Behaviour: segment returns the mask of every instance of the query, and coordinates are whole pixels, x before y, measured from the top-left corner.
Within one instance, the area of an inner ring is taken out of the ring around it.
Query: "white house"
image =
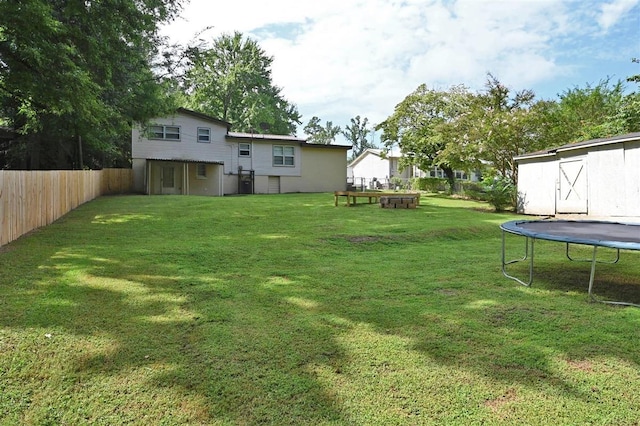
[[[132,132],[132,158],[135,190],[147,194],[181,194],[221,196],[225,194],[252,193],[328,192],[346,189],[346,176],[347,152],[352,146],[307,144],[304,139],[291,136],[244,133],[230,131],[231,124],[207,115],[180,107],[174,115],[153,120],[144,128],[134,128]]]
[[[518,165],[518,179],[519,211],[524,214],[539,215],[580,214],[587,216],[610,217],[640,217],[640,133],[633,133],[609,138],[597,139],[565,145],[557,148],[521,155],[514,158]]]
[[[444,178],[444,172],[440,169],[435,167],[427,171],[423,171],[416,166],[412,166],[402,169],[400,168],[399,163],[402,156],[400,150],[392,150],[383,156],[383,150],[371,148],[367,149],[349,164],[347,170],[347,175],[348,181],[356,187],[362,187],[369,188],[380,187],[389,188],[398,180],[405,182],[410,179],[416,177],[433,177]],[[468,175],[462,171],[455,171],[456,178],[463,180],[478,180],[474,174]]]

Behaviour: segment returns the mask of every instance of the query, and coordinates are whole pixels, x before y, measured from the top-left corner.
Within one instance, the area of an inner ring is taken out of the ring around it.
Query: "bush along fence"
[[[99,170],[65,171],[16,171],[0,170],[0,247],[37,228],[50,224],[79,205],[103,195],[126,193],[131,192],[133,185],[132,169],[104,169]]]

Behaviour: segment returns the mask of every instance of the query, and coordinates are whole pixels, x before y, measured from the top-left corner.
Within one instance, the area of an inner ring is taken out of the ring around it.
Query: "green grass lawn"
[[[516,216],[492,213],[485,204],[426,195],[416,210],[380,209],[377,205],[333,206],[333,194],[289,194],[285,195],[221,197],[143,196],[103,197],[78,208],[60,220],[0,249],[0,424],[133,424],[137,425],[176,424],[290,424],[383,425],[424,424],[631,425],[640,422],[640,310],[587,302],[588,264],[566,260],[562,243],[536,242],[536,280],[530,289],[505,278],[500,271],[501,223]],[[618,265],[598,265],[595,287],[599,296],[640,302],[640,257],[638,252],[624,252]],[[525,243],[513,235],[507,242],[515,258]],[[513,265],[516,272],[526,275],[526,266]]]

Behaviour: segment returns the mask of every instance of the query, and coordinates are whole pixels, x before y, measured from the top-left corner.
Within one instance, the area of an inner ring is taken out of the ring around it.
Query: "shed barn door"
[[[586,162],[584,158],[577,159],[564,161],[559,162],[558,197],[556,207],[557,213],[569,213],[586,214],[588,209],[588,199],[587,201],[588,187]]]
[[[278,176],[269,176],[268,179],[268,193],[271,194],[276,194],[280,193],[280,177]]]

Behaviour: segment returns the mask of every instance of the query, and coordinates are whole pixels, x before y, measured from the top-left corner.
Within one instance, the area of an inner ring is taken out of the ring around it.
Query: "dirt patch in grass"
[[[509,403],[517,400],[517,394],[515,389],[509,388],[505,393],[496,398],[485,401],[485,406],[489,407],[494,413],[499,411],[503,406]]]
[[[348,241],[352,243],[362,243],[373,242],[377,242],[381,240],[381,237],[375,236],[355,236],[353,237],[347,237],[347,241]]]
[[[593,365],[591,361],[587,360],[567,360],[567,364],[570,368],[581,371],[585,372],[589,372],[593,371]]]

